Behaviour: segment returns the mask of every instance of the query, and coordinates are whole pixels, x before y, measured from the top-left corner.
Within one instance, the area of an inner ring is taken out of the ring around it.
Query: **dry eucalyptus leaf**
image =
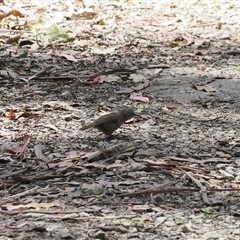
[[[219,91],[212,86],[210,85],[200,86],[196,86],[195,84],[195,88],[200,91],[211,92],[217,92]]]

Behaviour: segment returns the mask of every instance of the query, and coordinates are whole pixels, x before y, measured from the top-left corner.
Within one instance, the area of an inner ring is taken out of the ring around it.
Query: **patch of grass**
[[[53,24],[53,25],[47,28],[46,31],[47,35],[52,38],[56,38],[61,37],[67,40],[71,39],[70,38],[68,34],[67,35],[68,30],[67,28],[61,27],[56,24]]]

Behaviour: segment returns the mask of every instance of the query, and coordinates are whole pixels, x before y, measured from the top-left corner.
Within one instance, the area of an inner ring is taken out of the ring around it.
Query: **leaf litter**
[[[239,94],[238,45],[239,38],[238,23],[239,1],[219,2],[201,0],[197,3],[181,1],[148,1],[142,2],[134,1],[69,1],[54,5],[41,1],[30,6],[27,1],[13,1],[3,4],[6,8],[1,16],[5,23],[1,26],[2,32],[1,73],[1,152],[0,169],[1,237],[11,236],[15,239],[48,239],[50,234],[53,239],[127,239],[131,238],[148,239],[236,239],[239,234],[239,160]],[[83,132],[79,130],[84,123],[96,119],[100,112],[108,112],[124,106],[135,108],[138,115],[118,129],[112,138],[107,139],[95,131]],[[76,15],[75,9],[81,9]]]

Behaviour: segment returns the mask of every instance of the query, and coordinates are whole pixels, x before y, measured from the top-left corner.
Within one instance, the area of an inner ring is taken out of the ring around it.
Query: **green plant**
[[[67,40],[70,38],[68,34],[67,33],[68,29],[64,28],[65,27],[60,27],[56,24],[51,25],[50,27],[46,28],[46,32],[48,36],[52,38],[56,38],[61,37]]]

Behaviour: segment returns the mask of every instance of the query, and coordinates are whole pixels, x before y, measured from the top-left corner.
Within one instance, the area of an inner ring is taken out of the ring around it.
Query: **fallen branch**
[[[189,172],[185,172],[188,177],[200,188],[202,194],[203,202],[209,205],[211,204],[211,203],[208,198],[207,194],[206,187],[202,185],[203,184],[190,173]]]
[[[171,156],[170,155],[169,159],[174,161],[178,161],[196,163],[201,164],[213,162],[220,163],[218,162],[231,163],[233,162],[233,160],[229,160],[220,158],[211,158],[203,160],[199,160],[192,158],[187,158],[189,159],[182,158]]]
[[[70,76],[57,76],[39,77],[38,80],[50,80],[48,79],[55,80],[61,80],[61,79],[65,80],[67,79],[72,80],[77,78],[82,79],[92,79],[99,76],[104,75],[109,75],[117,73],[128,74],[134,73],[136,72],[135,70],[119,68],[120,69],[116,68],[117,69],[111,69],[100,71],[96,73],[90,75],[86,75]]]
[[[166,193],[179,192],[199,192],[199,189],[193,188],[169,188],[171,189],[166,189],[150,190],[146,190],[134,192],[119,194],[118,196],[122,197],[129,196],[145,195],[148,194]],[[212,189],[206,189],[207,192],[214,192],[231,191],[240,191],[240,188],[228,188],[224,189],[224,188],[219,189],[215,189],[211,188]]]
[[[1,202],[0,201],[0,205],[7,204],[5,203],[11,202],[16,199],[20,198],[20,197],[29,195],[30,193],[30,195],[36,192],[39,188],[38,186],[37,186],[33,188],[17,194],[7,197],[3,198]]]

